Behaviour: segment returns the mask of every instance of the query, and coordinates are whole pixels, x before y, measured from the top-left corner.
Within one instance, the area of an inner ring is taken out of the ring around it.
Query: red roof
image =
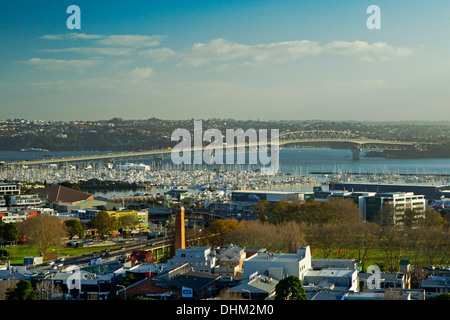
[[[66,187],[59,185],[55,184],[51,186],[46,188],[38,188],[30,190],[28,193],[35,194],[44,194],[48,195],[48,201],[53,202],[74,203],[85,200],[94,200],[93,195]]]

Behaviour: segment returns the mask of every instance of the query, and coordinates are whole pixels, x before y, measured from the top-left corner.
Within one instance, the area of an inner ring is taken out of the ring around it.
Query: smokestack
[[[182,205],[180,208],[176,210],[175,215],[175,251],[178,249],[185,249],[185,223],[184,212],[184,208]]]

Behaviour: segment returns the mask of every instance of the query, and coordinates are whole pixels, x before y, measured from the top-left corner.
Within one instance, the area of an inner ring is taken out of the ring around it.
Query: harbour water
[[[237,188],[241,182],[244,187],[249,187],[249,181],[255,180],[254,187],[290,191],[311,191],[314,185],[326,184],[327,181],[367,181],[383,183],[407,183],[437,185],[450,185],[450,159],[401,159],[366,157],[363,152],[360,160],[353,160],[351,151],[343,149],[313,148],[282,148],[279,155],[280,168],[278,177],[266,177],[264,181],[254,171],[258,166],[239,165],[231,166],[222,165],[210,166],[186,166],[182,168],[173,165],[170,158],[164,159],[160,168],[156,169],[153,160],[141,160],[133,162],[148,164],[151,168],[148,173],[142,172],[116,172],[113,176],[109,170],[109,179],[119,179],[123,181],[139,180],[152,177],[156,184],[165,180],[153,189],[144,192],[161,192],[162,188],[179,187],[188,187],[183,181],[189,181],[192,188],[194,181],[194,175],[197,180],[197,188],[207,184],[212,180],[222,179],[224,189]],[[56,158],[89,154],[97,154],[103,152],[77,152],[0,151],[0,161],[10,161],[40,159],[51,156]],[[91,170],[78,168],[69,174],[67,168],[59,171],[44,169],[34,174],[48,175],[47,182],[58,182],[51,179],[69,180],[75,176],[81,179],[97,175],[103,179],[108,179],[104,170],[96,169],[98,165],[92,163]],[[11,172],[2,168],[0,172],[0,179],[22,179],[27,180],[38,179],[29,169],[22,169],[19,176],[19,172]],[[103,191],[97,191],[97,195],[106,197],[128,195],[130,190],[114,191]],[[222,172],[233,172],[227,175]],[[170,180],[176,181],[170,185]]]

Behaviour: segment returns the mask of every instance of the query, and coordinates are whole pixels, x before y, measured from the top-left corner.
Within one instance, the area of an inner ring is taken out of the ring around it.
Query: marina
[[[197,194],[208,190],[221,191],[227,194],[233,190],[251,189],[256,190],[299,191],[311,191],[316,186],[322,186],[327,189],[328,184],[336,182],[365,182],[374,183],[444,185],[450,184],[450,159],[403,159],[363,158],[355,162],[347,150],[341,150],[317,148],[283,148],[280,152],[280,171],[274,175],[262,175],[259,167],[247,165],[204,165],[178,166],[165,159],[159,167],[150,159],[137,162],[120,162],[112,163],[94,162],[75,165],[53,164],[32,167],[20,166],[13,169],[0,166],[0,179],[30,183],[39,182],[49,184],[65,182],[77,183],[94,179],[101,181],[120,181],[138,186],[138,190],[96,190],[97,194],[106,197],[118,197],[129,196],[139,191],[142,195],[161,193],[170,189],[185,189],[192,193]],[[16,152],[0,151],[0,160],[16,160],[43,157],[42,152]]]

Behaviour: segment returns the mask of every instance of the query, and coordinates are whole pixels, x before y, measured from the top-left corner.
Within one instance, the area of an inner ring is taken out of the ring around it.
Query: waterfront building
[[[419,194],[424,195],[425,199],[430,200],[438,200],[442,198],[450,198],[450,186],[442,185],[438,186],[432,185],[404,184],[394,184],[372,183],[354,183],[334,182],[329,184],[329,190],[337,190],[353,192],[374,192],[378,193],[407,192],[412,192],[415,194]]]
[[[355,204],[359,207],[363,221],[376,222],[382,224],[401,224],[404,219],[405,210],[410,209],[415,212],[417,218],[424,217],[424,213],[426,208],[426,203],[425,196],[420,194],[415,194],[412,192],[379,192],[359,191],[335,190],[314,190],[314,199],[317,201],[325,201],[331,198],[339,197],[353,200]]]
[[[41,199],[38,195],[34,194],[26,195],[27,194],[18,195],[11,195],[10,198],[10,206],[26,206],[24,207],[31,206],[35,206],[40,205],[43,203]]]
[[[275,203],[281,201],[303,201],[307,199],[313,195],[309,192],[299,192],[277,191],[255,190],[238,190],[232,191],[231,198],[232,202],[246,202],[254,205],[254,204],[260,200],[266,200],[270,203]]]
[[[15,183],[0,183],[0,195],[16,195],[20,194],[20,185]]]
[[[404,193],[398,192],[393,192],[391,193],[378,193],[372,196],[364,197],[363,217],[365,221],[376,222],[382,224],[391,224],[395,225],[402,224],[406,210],[411,209],[417,214],[416,218],[423,217],[426,207],[425,199],[423,195],[416,195],[411,192]]]

